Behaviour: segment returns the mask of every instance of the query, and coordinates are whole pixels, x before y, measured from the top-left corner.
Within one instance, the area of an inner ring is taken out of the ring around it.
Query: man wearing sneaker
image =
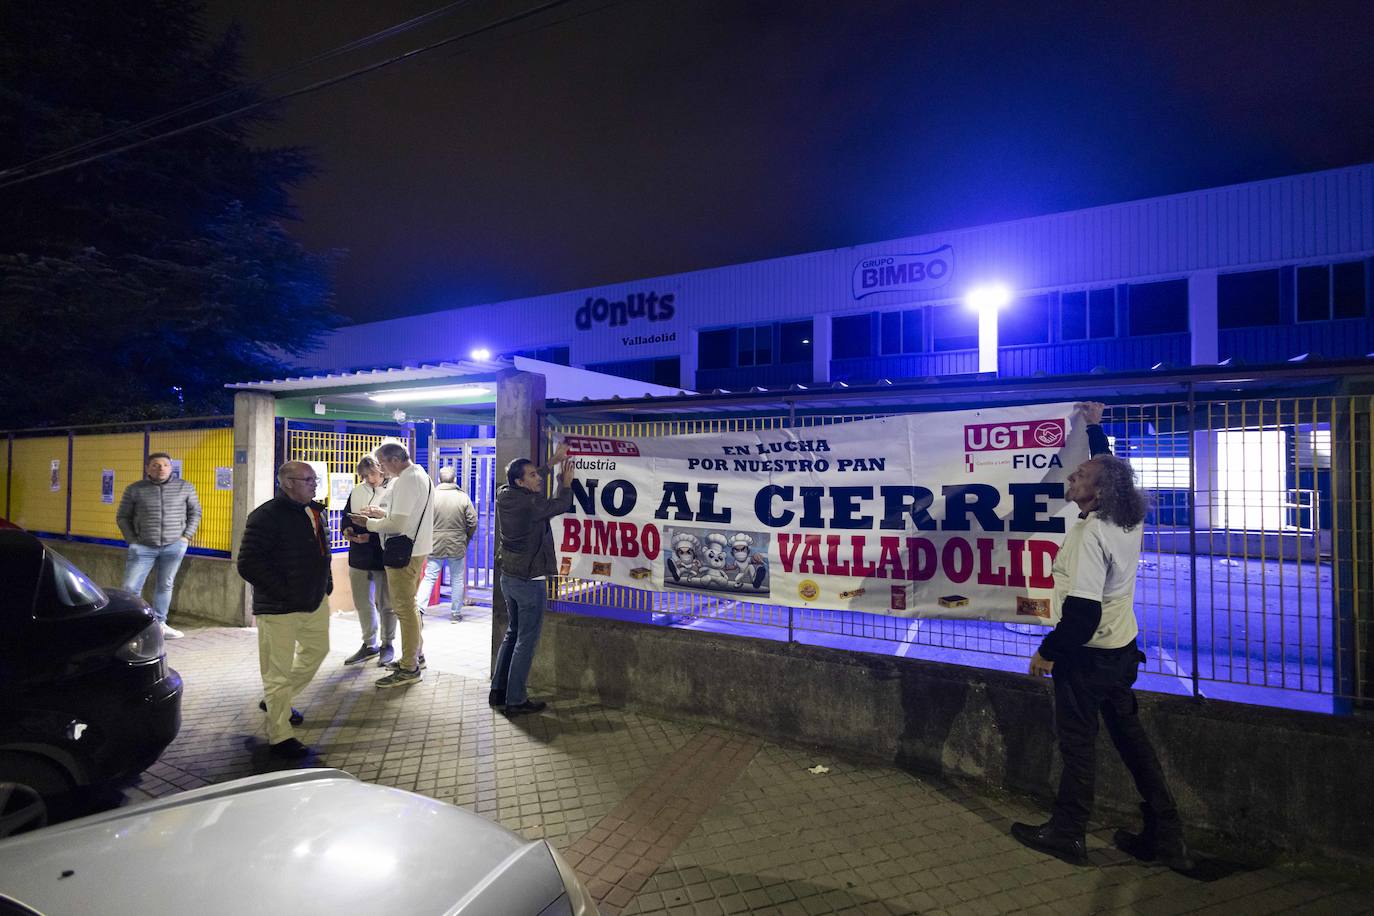
[[[258,631],[259,655],[271,753],[290,760],[307,756],[311,750],[296,738],[292,726],[303,718],[291,704],[317,672],[329,649],[329,594],[332,590],[331,551],[326,508],[313,500],[317,479],[309,463],[291,460],[279,469],[277,496],[250,512],[238,550],[237,571],[252,587],[252,605]]]
[[[116,513],[116,520],[128,547],[122,588],[140,594],[150,572],[156,569],[155,589],[152,608],[166,638],[180,638],[185,634],[167,624],[175,577],[201,519],[202,511],[194,485],[178,477],[172,478],[172,460],[166,452],[155,452],[148,456],[145,467],[145,478],[131,484],[125,489]]]
[[[383,443],[375,452],[383,470],[394,479],[389,486],[390,496],[386,506],[370,505],[353,517],[353,521],[364,523],[367,530],[381,534],[384,554],[391,538],[404,537],[412,539],[411,557],[403,567],[386,567],[388,584],[401,634],[402,652],[391,673],[375,682],[381,688],[410,686],[422,678],[423,661],[421,624],[416,595],[427,557],[433,548],[433,485],[424,470],[411,462],[408,450],[399,443]]]
[[[434,493],[434,548],[427,561],[423,578],[416,596],[421,608],[428,607],[435,581],[439,581],[445,565],[449,566],[451,585],[450,608],[451,619],[460,621],[464,602],[466,583],[466,547],[478,528],[478,517],[472,501],[456,482],[456,469],[450,465],[438,469],[439,482]]]
[[[1049,822],[1039,825],[1013,823],[1010,833],[1023,844],[1074,864],[1085,864],[1085,835],[1094,800],[1099,715],[1144,801],[1145,829],[1141,834],[1117,833],[1117,845],[1144,861],[1155,861],[1184,872],[1192,866],[1183,836],[1182,823],[1150,739],[1142,727],[1132,686],[1145,655],[1139,651],[1133,597],[1147,504],[1128,463],[1111,455],[1100,422],[1104,405],[1095,402],[1077,405],[1087,421],[1091,457],[1069,475],[1065,498],[1079,506],[1079,521],[1069,532],[1053,564],[1055,600],[1062,610],[1061,620],[1030,660],[1029,674],[1054,679],[1055,726],[1063,763],[1060,785]]]
[[[500,487],[496,496],[499,581],[509,623],[497,656],[489,698],[490,705],[503,707],[508,716],[542,711],[548,704],[528,699],[526,683],[540,635],[546,600],[547,579],[556,574],[556,554],[550,519],[572,510],[573,463],[567,459],[566,447],[559,446],[550,465],[562,464],[558,489],[553,497],[545,496],[545,480],[552,474],[551,467],[536,467],[531,460],[523,458],[512,461],[506,468],[507,484]]]
[[[397,622],[391,603],[383,559],[380,535],[356,527],[350,519],[369,505],[384,506],[387,495],[386,479],[375,456],[366,455],[357,464],[357,474],[363,480],[351,491],[343,520],[342,532],[349,543],[348,561],[351,590],[362,631],[362,646],[345,660],[344,665],[354,665],[376,657],[380,666],[385,666],[394,660],[393,644],[397,628]]]

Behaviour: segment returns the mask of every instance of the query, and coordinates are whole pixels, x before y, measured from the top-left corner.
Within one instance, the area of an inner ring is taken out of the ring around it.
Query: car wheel
[[[55,764],[35,755],[19,753],[0,753],[0,838],[46,826],[53,809],[69,802],[72,788],[64,772]]]
[[[46,826],[48,818],[47,807],[42,798],[32,787],[22,783],[0,782],[0,839],[16,834],[38,829]]]

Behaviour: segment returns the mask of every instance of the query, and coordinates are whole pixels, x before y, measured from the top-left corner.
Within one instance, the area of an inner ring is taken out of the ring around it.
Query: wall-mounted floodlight
[[[998,367],[998,312],[1012,301],[1011,290],[1005,284],[995,283],[982,285],[969,290],[965,297],[967,306],[977,312],[979,317],[979,349],[978,372],[996,374]]]
[[[489,349],[483,348],[474,348],[470,354],[470,358],[476,361],[486,361],[491,359],[491,353]]]
[[[368,396],[376,403],[400,403],[449,399],[454,400],[470,400],[492,394],[492,386],[484,384],[465,384],[439,387],[401,389],[379,392]]]

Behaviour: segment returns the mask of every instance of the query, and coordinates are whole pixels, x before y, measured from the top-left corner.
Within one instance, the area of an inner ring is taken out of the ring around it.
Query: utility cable
[[[44,157],[31,163],[0,172],[0,177],[13,176],[0,182],[1,190],[101,160],[204,127],[243,116],[259,108],[272,105],[338,84],[466,39],[474,37],[531,17],[565,4],[571,0],[552,0],[546,3],[503,18],[467,32],[454,35],[381,61],[283,93],[259,100],[205,119],[81,158],[24,174],[15,174],[33,166],[109,140],[113,137],[139,129],[141,125],[134,125],[111,134]],[[275,81],[283,76],[345,51],[335,49],[271,77],[266,82]],[[209,100],[182,107],[188,111],[240,93],[250,87],[237,87]],[[469,3],[473,0],[460,0],[416,19],[429,21],[431,17]],[[148,120],[155,123],[184,113],[180,110]],[[360,47],[373,43],[373,35],[352,43]],[[391,28],[399,28],[408,24],[403,23]],[[351,51],[355,47],[341,46]]]

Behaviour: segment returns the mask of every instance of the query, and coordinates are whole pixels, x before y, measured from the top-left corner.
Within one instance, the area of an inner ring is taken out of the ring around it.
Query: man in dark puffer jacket
[[[237,561],[238,572],[253,588],[253,610],[258,628],[260,664],[265,693],[261,706],[267,713],[270,748],[274,755],[290,759],[307,756],[311,750],[294,736],[292,726],[304,719],[290,704],[314,676],[329,650],[329,594],[332,590],[331,556],[328,518],[323,505],[313,501],[317,479],[309,464],[295,461],[285,463],[278,472],[279,491],[273,499],[257,507],[247,519]]]

